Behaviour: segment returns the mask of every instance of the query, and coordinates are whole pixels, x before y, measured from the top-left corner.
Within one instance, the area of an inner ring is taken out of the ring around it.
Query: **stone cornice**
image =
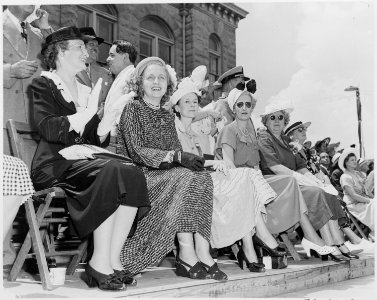
[[[188,9],[194,8],[203,12],[213,17],[214,16],[224,21],[229,25],[236,28],[238,26],[238,22],[246,17],[248,13],[247,11],[243,9],[232,3],[186,3],[185,6],[185,10],[190,10]],[[170,4],[178,8],[182,11],[183,9],[183,4]]]

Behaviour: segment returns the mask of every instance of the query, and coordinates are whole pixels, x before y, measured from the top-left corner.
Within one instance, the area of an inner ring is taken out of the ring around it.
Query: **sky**
[[[375,100],[374,77],[375,64],[374,59],[375,48],[374,41],[375,36],[373,15],[375,9],[370,3],[358,1],[338,2],[252,2],[248,1],[236,4],[249,12],[246,18],[240,21],[236,33],[237,65],[243,65],[245,74],[257,81],[256,95],[258,102],[254,112],[258,115],[263,112],[266,105],[273,102],[290,102],[295,109],[291,114],[291,124],[296,121],[313,122],[306,133],[308,138],[312,143],[329,136],[332,142],[341,142],[339,149],[346,148],[355,143],[358,147],[356,93],[343,91],[350,85],[359,87],[362,107],[362,129],[366,158],[374,157],[375,118],[376,114]]]

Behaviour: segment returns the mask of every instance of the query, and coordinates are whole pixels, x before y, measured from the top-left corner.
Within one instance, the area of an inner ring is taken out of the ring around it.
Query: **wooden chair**
[[[29,228],[29,230],[8,276],[8,281],[15,281],[26,259],[30,257],[36,257],[43,288],[49,290],[53,289],[49,274],[49,271],[46,259],[56,256],[68,256],[72,257],[68,266],[66,274],[72,275],[85,254],[88,244],[86,239],[80,242],[78,249],[72,250],[58,251],[56,248],[53,234],[49,234],[50,224],[59,224],[66,223],[69,216],[65,204],[65,200],[66,196],[64,190],[58,187],[51,188],[35,192],[31,199],[27,200],[24,205],[26,213],[26,217]],[[7,123],[7,129],[11,142],[11,150],[14,156],[20,158],[27,164],[30,170],[32,160],[36,150],[39,139],[38,133],[28,124],[9,119]],[[54,214],[62,214],[62,216],[54,217]],[[31,246],[33,251],[29,253]]]

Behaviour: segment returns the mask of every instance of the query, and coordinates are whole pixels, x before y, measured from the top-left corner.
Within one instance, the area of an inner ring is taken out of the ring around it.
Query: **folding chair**
[[[49,274],[49,271],[46,259],[56,256],[72,256],[66,272],[67,275],[72,275],[86,252],[88,242],[86,239],[82,241],[76,250],[57,251],[53,234],[49,234],[50,224],[59,224],[66,223],[69,217],[68,212],[65,206],[65,200],[66,196],[64,190],[58,187],[54,187],[47,189],[35,192],[31,198],[25,202],[26,217],[29,228],[28,233],[18,253],[15,261],[8,277],[8,281],[15,281],[26,259],[30,257],[36,257],[43,288],[49,290],[53,289]],[[39,139],[38,133],[28,124],[15,121],[11,119],[7,121],[7,129],[11,142],[11,150],[14,156],[23,160],[30,168],[37,146]],[[62,213],[62,217],[55,218],[53,214]],[[31,246],[33,251],[29,253]]]
[[[355,218],[349,211],[346,204],[343,200],[338,197],[338,198],[343,209],[348,219],[352,222],[352,226],[356,229],[360,236],[365,239],[368,240],[367,236],[363,229],[360,227],[363,226],[366,230],[370,230],[370,229]]]

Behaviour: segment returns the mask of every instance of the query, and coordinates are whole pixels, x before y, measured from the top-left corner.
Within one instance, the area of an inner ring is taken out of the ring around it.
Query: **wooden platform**
[[[105,292],[95,288],[89,289],[83,280],[85,276],[81,268],[74,275],[66,279],[66,284],[51,291],[44,291],[37,277],[24,272],[16,282],[8,282],[4,279],[4,291],[16,297],[28,298],[45,297],[51,298],[56,297],[103,298],[134,297],[138,298],[159,297],[243,297],[271,297],[290,292],[327,285],[327,284],[370,275],[374,275],[374,254],[366,254],[360,253],[360,259],[347,262],[337,263],[330,261],[322,261],[316,258],[304,259],[298,263],[290,259],[288,268],[279,270],[268,270],[264,273],[252,273],[248,271],[239,269],[238,265],[235,261],[227,260],[223,257],[218,260],[220,268],[229,275],[228,282],[217,282],[213,280],[193,280],[175,276],[172,257],[166,258],[158,268],[149,270],[138,276],[138,286],[129,288],[125,291],[117,292]]]

